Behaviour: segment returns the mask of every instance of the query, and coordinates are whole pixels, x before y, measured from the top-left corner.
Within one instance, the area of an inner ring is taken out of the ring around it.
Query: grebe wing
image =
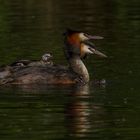
[[[76,81],[77,75],[70,70],[62,67],[60,66],[45,66],[47,67],[41,66],[37,66],[35,67],[24,67],[24,68],[17,71],[12,75],[13,80],[12,82],[10,81],[11,84],[72,84],[76,83]]]

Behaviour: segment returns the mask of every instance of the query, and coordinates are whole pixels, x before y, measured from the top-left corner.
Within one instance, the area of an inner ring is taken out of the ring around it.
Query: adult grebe
[[[39,66],[25,67],[14,72],[13,73],[9,78],[10,78],[10,81],[6,80],[6,83],[13,84],[43,84],[41,83],[48,84],[69,84],[84,83],[84,84],[89,82],[89,75],[88,71],[86,67],[82,61],[82,59],[85,55],[90,54],[95,54],[99,55],[103,57],[107,57],[104,54],[98,51],[94,48],[94,45],[89,42],[86,42],[87,40],[92,39],[100,39],[103,37],[93,36],[93,37],[84,33],[70,30],[68,30],[65,34],[65,45],[66,45],[64,49],[65,51],[66,57],[69,63],[69,67],[66,67],[58,65]]]
[[[104,57],[106,58],[107,56],[96,49],[94,44],[88,41],[88,40],[95,39],[103,39],[103,37],[99,36],[92,36],[87,34],[80,31],[77,31],[69,29],[64,33],[65,38],[64,41],[65,44],[64,49],[65,55],[73,71],[79,75],[83,83],[87,83],[89,80],[89,74],[87,69],[81,59],[84,58],[86,58],[87,54],[96,54],[102,57]]]

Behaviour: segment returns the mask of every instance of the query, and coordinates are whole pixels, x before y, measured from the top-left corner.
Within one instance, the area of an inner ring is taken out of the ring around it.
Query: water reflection
[[[68,124],[68,128],[69,134],[70,136],[79,137],[90,137],[93,132],[98,130],[96,129],[102,127],[103,127],[104,123],[102,122],[96,122],[98,117],[102,114],[103,116],[104,112],[104,110],[99,104],[99,106],[94,104],[93,100],[93,95],[90,94],[89,84],[84,86],[79,86],[75,87],[75,88],[70,94],[70,95],[72,98],[69,102],[66,107],[66,121]],[[98,123],[98,127],[97,125]]]
[[[81,86],[75,87],[75,91],[71,93],[71,96],[74,97],[72,101],[67,105],[66,109],[68,126],[70,130],[70,134],[77,136],[80,136],[81,137],[86,135],[86,132],[89,132],[90,126],[91,128],[89,119],[90,115],[90,109],[91,111],[90,105],[88,101],[86,101],[81,99],[88,98],[89,98],[89,86],[87,85],[83,86]]]
[[[0,127],[5,126],[0,134],[10,134],[7,136],[17,139],[22,136],[25,140],[30,133],[32,137],[31,139],[36,139],[40,138],[44,139],[48,137],[56,138],[56,137],[61,139],[65,136],[67,136],[71,139],[76,138],[81,138],[94,137],[94,132],[96,132],[98,128],[104,127],[104,122],[99,120],[103,119],[99,116],[105,114],[103,106],[94,103],[94,96],[93,91],[91,92],[89,85],[81,86],[48,86],[44,85],[44,86],[35,85],[33,86],[21,86],[17,87],[13,86],[9,87],[1,87],[0,102],[0,117],[2,121]],[[4,135],[3,139],[8,137],[5,135]]]

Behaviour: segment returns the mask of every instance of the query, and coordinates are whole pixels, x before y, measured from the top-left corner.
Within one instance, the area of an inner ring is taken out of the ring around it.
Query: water
[[[92,34],[104,36],[105,40],[96,41],[94,42],[98,48],[108,55],[108,59],[102,59],[95,56],[90,56],[85,62],[89,70],[91,81],[88,85],[82,87],[70,86],[27,86],[17,87],[13,86],[9,87],[0,87],[0,139],[5,140],[14,140],[19,139],[28,140],[35,140],[58,139],[62,140],[68,139],[72,140],[76,139],[93,140],[140,140],[140,101],[139,103],[140,95],[139,81],[140,75],[139,71],[140,67],[140,41],[140,33],[139,35],[140,27],[140,1],[136,0],[131,1],[121,0],[109,0],[103,1],[99,0],[67,1],[62,0],[60,1],[56,0],[38,1],[33,0],[27,1],[10,0],[4,1],[0,0],[0,64],[8,64],[14,61],[22,58],[29,59],[39,59],[42,54],[46,52],[53,52],[55,63],[66,64],[62,50],[63,44],[63,38],[62,34],[68,26],[77,29],[81,29],[86,32]],[[105,85],[95,82],[101,80],[106,81]]]

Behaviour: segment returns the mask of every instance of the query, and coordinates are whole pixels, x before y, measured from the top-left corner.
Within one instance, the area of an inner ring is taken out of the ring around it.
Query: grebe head
[[[67,41],[71,44],[78,43],[79,41],[79,43],[83,41],[95,39],[103,39],[103,37],[99,36],[93,36],[85,33],[81,31],[71,30],[72,29],[67,29],[65,33],[64,34],[67,39]]]
[[[48,61],[53,58],[52,54],[49,53],[45,53],[42,57],[43,62],[44,61]]]
[[[97,54],[97,52],[99,56],[99,53],[96,51],[94,51],[94,47],[92,46],[95,46],[88,43],[88,44],[86,43],[87,42],[89,42],[89,40],[94,39],[103,39],[103,37],[99,36],[93,36],[80,31],[73,30],[69,29],[68,28],[64,34],[65,38],[65,44],[64,51],[65,49],[65,54],[68,60],[73,54],[80,54],[81,58],[83,57],[81,56],[85,56],[84,54],[90,53],[94,54],[92,53]],[[86,45],[88,46],[84,45],[80,44],[85,42]],[[89,46],[90,46],[91,49],[88,48],[90,47],[86,47]]]
[[[106,58],[107,56],[101,52],[97,50],[94,44],[88,41],[89,42],[85,41],[87,42],[82,42],[80,46],[80,57],[82,58],[86,56],[84,55],[91,54],[95,54],[101,57],[102,57]]]

